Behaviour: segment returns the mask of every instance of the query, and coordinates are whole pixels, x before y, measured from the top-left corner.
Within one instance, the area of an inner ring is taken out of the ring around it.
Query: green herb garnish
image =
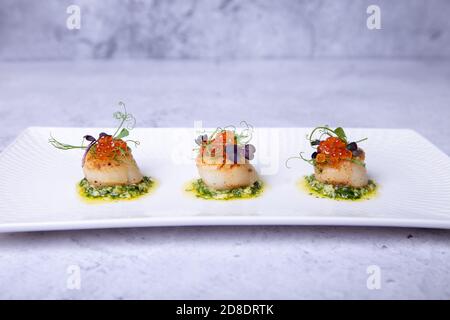
[[[122,139],[129,136],[129,130],[133,129],[136,121],[133,115],[127,112],[124,102],[119,102],[119,106],[123,108],[123,111],[118,111],[113,114],[114,118],[120,121],[119,125],[116,130],[112,137],[117,140]],[[95,152],[95,148],[98,141],[100,139],[104,136],[110,136],[102,132],[97,139],[89,135],[84,136],[82,144],[79,146],[67,144],[60,142],[50,135],[49,142],[51,145],[58,149],[64,150],[77,149],[82,149],[86,151],[83,157],[83,165],[87,152]],[[119,151],[122,156],[126,155],[126,151],[119,147]],[[133,142],[135,146],[139,145],[139,141],[129,140],[124,141],[127,142]],[[84,141],[88,141],[89,145],[84,145]]]
[[[118,120],[121,121],[117,129],[113,135],[112,134],[113,138],[118,139],[128,136],[129,132],[127,131],[134,128],[136,121],[136,120],[133,115],[127,112],[125,104],[123,102],[119,102],[119,106],[123,107],[123,111],[118,111],[113,114],[113,117]],[[127,126],[123,128],[124,124],[125,125]]]
[[[260,181],[256,181],[253,185],[246,187],[237,188],[229,190],[215,190],[210,188],[204,183],[202,179],[198,179],[193,182],[186,191],[193,192],[196,197],[208,200],[221,200],[244,199],[256,197],[261,194],[263,189],[263,185]]]
[[[124,128],[122,128],[122,129],[118,135],[113,138],[117,139],[121,139],[126,137],[130,134],[129,133],[128,129]]]
[[[346,134],[343,128],[339,127],[333,130],[328,126],[319,126],[321,127],[316,127],[311,133],[308,138],[311,144],[314,140],[314,135],[316,132],[320,132],[322,137],[322,135],[335,136],[337,137],[346,143],[348,143]]]
[[[368,197],[376,192],[377,186],[374,181],[370,180],[367,186],[359,188],[348,186],[342,186],[329,184],[320,182],[316,179],[314,174],[305,177],[305,182],[308,188],[315,194],[322,197],[340,200],[359,200]]]
[[[338,127],[335,129],[330,128],[330,127],[326,125],[314,128],[310,134],[306,136],[311,146],[317,149],[321,143],[324,136],[331,137],[335,137],[339,139],[346,144],[347,150],[352,151],[353,159],[341,159],[344,161],[349,161],[359,165],[365,166],[364,162],[357,159],[358,156],[356,152],[358,148],[357,144],[364,141],[369,140],[366,138],[353,142],[349,143],[347,136],[344,129],[342,127]],[[316,153],[315,151],[311,156],[311,160],[304,157],[302,152],[297,156],[291,157],[286,160],[285,165],[289,169],[288,162],[293,159],[300,159],[314,166],[319,163],[316,160],[316,158],[320,153],[318,149]],[[316,137],[316,133],[320,133],[320,136]],[[321,164],[326,164],[322,162]]]
[[[230,125],[223,127],[217,127],[213,133],[208,136],[207,137],[207,141],[205,141],[205,145],[211,144],[219,134],[225,131],[232,131],[236,140],[236,144],[243,145],[248,144],[251,140],[253,135],[254,127],[245,121],[241,121],[239,125],[243,128],[239,132],[235,125]],[[203,133],[207,133],[204,130]]]
[[[144,177],[141,182],[135,184],[125,185],[121,185],[102,187],[97,187],[93,186],[85,179],[81,180],[79,184],[79,188],[80,194],[84,197],[91,199],[105,199],[110,200],[129,199],[133,199],[141,196],[149,192],[153,185],[154,185],[154,181],[149,177]]]
[[[290,160],[295,159],[299,159],[304,161],[308,163],[313,166],[316,164],[315,159],[308,159],[303,156],[304,152],[300,152],[299,155],[300,156],[293,156],[288,158],[285,162],[285,164],[286,168],[290,169],[290,168],[288,164]]]
[[[50,133],[49,143],[53,146],[58,149],[64,150],[77,149],[85,149],[88,147],[83,145],[78,146],[66,144],[56,140]],[[83,140],[84,142],[84,139]]]

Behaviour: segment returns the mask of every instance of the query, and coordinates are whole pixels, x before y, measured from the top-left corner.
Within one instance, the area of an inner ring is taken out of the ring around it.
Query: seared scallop
[[[98,187],[133,184],[138,183],[144,178],[138,167],[130,151],[127,154],[118,156],[114,159],[100,159],[92,152],[88,152],[84,162],[83,169],[85,177],[91,185]]]
[[[199,174],[204,183],[209,187],[216,190],[229,190],[237,188],[251,186],[257,181],[257,174],[255,168],[250,163],[240,164],[214,164],[202,163],[201,159],[197,159],[197,166]]]
[[[200,136],[197,140],[201,147],[196,163],[200,177],[207,186],[211,188],[219,191],[251,186],[257,181],[258,177],[256,170],[248,161],[253,158],[255,150],[254,146],[250,145],[239,145],[234,131],[224,130],[217,134],[213,139],[208,141],[206,137]]]
[[[237,138],[234,132],[229,130],[223,130],[210,140],[205,136],[198,137],[196,141],[201,147],[196,162],[199,174],[204,183],[210,188],[221,191],[250,186],[254,184],[258,178],[256,170],[248,161],[253,158],[255,150],[254,146],[249,144],[242,145],[238,144]]]
[[[337,165],[321,164],[317,164],[315,167],[315,176],[318,181],[325,183],[336,185],[342,185],[356,187],[356,188],[363,187],[367,185],[369,181],[366,168],[362,164],[356,163],[349,161],[340,161]]]

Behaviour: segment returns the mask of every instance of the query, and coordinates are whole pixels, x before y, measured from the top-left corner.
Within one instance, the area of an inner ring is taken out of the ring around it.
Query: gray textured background
[[[234,0],[106,0],[102,1],[84,0],[0,0],[0,60],[115,58],[207,58],[231,59],[240,58],[293,58],[316,57],[450,57],[450,1],[444,0],[251,0],[244,1]],[[66,7],[71,4],[80,5],[82,12],[82,27],[78,32],[66,29]],[[368,4],[380,5],[382,13],[382,30],[368,30],[366,26]]]

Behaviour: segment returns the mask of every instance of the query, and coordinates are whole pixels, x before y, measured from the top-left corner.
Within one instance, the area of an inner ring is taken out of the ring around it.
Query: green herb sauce
[[[81,180],[78,185],[78,190],[80,195],[84,198],[88,200],[130,200],[135,199],[149,193],[154,186],[155,185],[155,181],[148,177],[144,177],[142,181],[136,184],[124,185],[111,186],[105,187],[97,187],[93,186],[85,179]]]
[[[245,199],[254,198],[259,196],[263,190],[263,185],[261,181],[256,181],[253,185],[246,187],[237,188],[229,190],[225,190],[221,191],[212,189],[205,184],[202,179],[198,179],[189,184],[186,191],[191,192],[198,198],[209,200],[222,200]]]
[[[316,179],[314,174],[305,177],[303,182],[307,190],[313,195],[324,198],[329,198],[337,200],[347,200],[352,201],[370,199],[375,195],[377,190],[377,186],[374,181],[370,180],[367,186],[359,188],[352,187],[348,186],[337,186],[330,184],[323,183],[317,180]]]

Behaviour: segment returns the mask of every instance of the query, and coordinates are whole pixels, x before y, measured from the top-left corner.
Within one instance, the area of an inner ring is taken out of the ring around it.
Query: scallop
[[[204,183],[209,187],[216,190],[229,190],[242,187],[247,187],[252,185],[256,182],[258,178],[256,170],[250,163],[234,164],[211,164],[202,161],[200,157],[197,160],[197,166],[199,174]]]
[[[83,167],[85,177],[91,185],[98,187],[121,185],[126,185],[138,183],[144,178],[138,167],[131,153],[119,156],[115,159],[110,159],[102,160],[95,157],[89,152],[86,157]]]
[[[201,150],[196,160],[196,163],[200,177],[208,187],[217,190],[229,190],[242,187],[247,187],[252,185],[257,181],[258,177],[256,170],[245,156],[245,148],[236,144],[235,132],[227,130],[220,133],[208,146]]]
[[[369,182],[365,166],[349,161],[342,161],[336,166],[326,164],[320,165],[316,165],[315,170],[315,176],[318,181],[325,183],[336,185],[344,185],[348,186],[357,187],[357,188],[366,186]]]

